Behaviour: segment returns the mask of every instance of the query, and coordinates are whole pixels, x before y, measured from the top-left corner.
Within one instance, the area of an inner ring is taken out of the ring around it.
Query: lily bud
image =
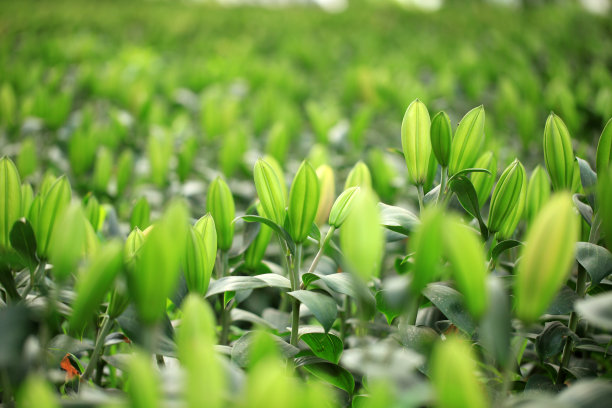
[[[132,151],[125,149],[120,155],[118,159],[117,165],[116,176],[116,182],[117,196],[121,196],[124,191],[130,182],[132,178],[133,169],[134,165],[134,159]]]
[[[320,226],[325,223],[328,218],[330,211],[334,201],[335,193],[335,182],[333,169],[329,166],[324,164],[317,168],[316,172],[319,181],[320,191],[319,203],[315,220],[316,224]]]
[[[455,133],[451,146],[451,150],[448,168],[451,176],[464,169],[472,167],[476,161],[480,153],[484,141],[485,135],[484,131],[485,125],[485,111],[482,105],[469,111],[462,119]]]
[[[59,216],[69,204],[71,199],[71,190],[67,177],[63,176],[57,179],[40,201],[40,205],[37,217],[37,221],[36,225],[33,224],[36,237],[38,255],[43,258],[47,258],[52,233],[54,228],[58,223]],[[66,229],[63,225],[61,228]]]
[[[544,133],[543,145],[546,167],[551,179],[553,190],[557,191],[562,190],[571,190],[574,177],[574,163],[575,159],[572,147],[571,138],[568,130],[563,120],[552,112],[546,122]]]
[[[136,203],[133,208],[130,219],[130,229],[138,228],[142,230],[146,229],[150,224],[150,205],[145,197],[141,197]]]
[[[518,220],[522,214],[522,210],[526,188],[526,177],[524,167],[516,158],[503,172],[493,192],[489,213],[488,225],[490,232],[506,231],[511,228],[514,229],[517,225],[511,226],[514,222],[518,223],[515,212],[519,208]]]
[[[27,217],[32,204],[34,199],[34,195],[32,187],[29,183],[26,183],[21,186],[21,206],[20,217]]]
[[[528,185],[526,203],[526,217],[529,222],[533,221],[544,204],[547,203],[550,196],[550,183],[547,175],[544,169],[538,165],[532,172]]]
[[[100,206],[98,201],[94,195],[88,194],[83,200],[85,217],[89,221],[91,225],[94,229],[96,231],[100,228]]]
[[[401,128],[401,140],[404,156],[408,170],[409,177],[413,184],[421,185],[425,184],[427,177],[430,157],[432,146],[430,135],[430,127],[431,125],[429,113],[425,105],[417,99],[410,104],[405,113]]]
[[[371,174],[366,164],[362,161],[358,161],[349,173],[346,180],[344,188],[345,190],[351,187],[357,186],[362,187],[372,188]]]
[[[133,261],[133,260],[144,243],[145,239],[144,233],[137,227],[135,227],[128,236],[124,245],[124,262],[129,263]]]
[[[480,208],[484,205],[489,197],[497,175],[497,160],[491,151],[487,151],[479,157],[475,164],[475,168],[483,168],[489,170],[492,174],[488,174],[483,172],[475,172],[470,175],[471,181],[477,194],[479,204]]]
[[[272,166],[260,158],[256,163],[254,169],[254,179],[257,192],[262,208],[263,216],[269,219],[279,225],[284,225],[286,210],[286,202],[281,183],[277,175]]]
[[[185,254],[183,262],[183,272],[188,290],[204,296],[208,288],[213,269],[206,261],[206,251],[203,239],[200,233],[195,228],[190,227],[187,236],[187,241],[185,247]]]
[[[434,116],[431,122],[431,128],[430,133],[432,149],[439,164],[443,167],[447,167],[449,163],[452,139],[452,129],[450,119],[445,112],[441,111]]]
[[[232,194],[226,182],[218,176],[209,187],[207,198],[207,211],[211,213],[216,228],[217,236],[217,243],[220,250],[226,251],[230,249],[233,241],[234,231],[235,206]]]
[[[361,188],[359,187],[351,187],[342,192],[339,196],[334,203],[330,211],[329,221],[329,225],[338,228],[343,224],[351,210],[353,202],[355,198],[359,193]]]
[[[289,201],[288,200],[288,190],[284,172],[282,167],[279,163],[274,157],[267,155],[266,154],[263,158],[264,161],[271,166],[278,179],[283,195],[285,202]]]
[[[578,239],[580,224],[569,193],[559,193],[552,197],[539,213],[529,231],[526,239],[527,243],[523,248],[515,279],[514,289],[516,305],[516,315],[527,324],[536,321],[546,309],[568,277],[574,260],[575,245]]]
[[[288,212],[289,224],[289,233],[295,242],[300,243],[306,239],[311,229],[318,209],[319,199],[319,188],[318,179],[315,171],[307,161],[303,161],[296,174],[293,181],[290,192]]]
[[[354,199],[351,210],[347,217],[340,234],[340,241],[342,250],[351,271],[365,281],[379,274],[385,241],[381,223],[381,218],[375,194],[368,188],[364,188]]]
[[[205,266],[206,270],[213,271],[217,254],[217,237],[216,228],[213,217],[210,213],[208,213],[199,219],[194,226],[195,230],[200,233],[202,239],[205,252],[204,253]]]
[[[3,157],[0,161],[0,248],[6,248],[10,246],[10,232],[14,223],[20,218],[21,212],[21,181],[16,167],[12,161],[7,157]]]
[[[607,123],[603,130],[598,143],[596,155],[596,170],[598,174],[603,172],[607,170],[610,165],[611,160],[612,156],[612,117]]]
[[[57,215],[57,227],[53,229],[50,241],[49,250],[49,258],[53,266],[53,273],[56,278],[61,281],[65,280],[71,273],[75,272],[79,261],[83,254],[86,232],[85,225],[87,221],[84,216],[81,208],[79,204],[72,204],[65,208],[62,212]]]

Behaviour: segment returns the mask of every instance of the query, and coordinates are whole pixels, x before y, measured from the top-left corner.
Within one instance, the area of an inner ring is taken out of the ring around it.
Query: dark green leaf
[[[382,226],[392,231],[408,236],[419,222],[418,218],[416,215],[409,211],[400,207],[390,206],[380,202],[378,205],[381,212],[381,222]]]
[[[239,217],[247,222],[256,222],[265,224],[271,228],[281,236],[286,243],[291,253],[295,255],[295,244],[286,229],[270,220],[267,218],[255,215],[246,215]]]
[[[612,253],[605,248],[588,242],[578,242],[576,245],[576,260],[585,268],[591,279],[591,285],[597,285],[605,278],[612,273]]]
[[[549,359],[561,353],[565,344],[567,337],[570,336],[577,339],[576,335],[566,326],[557,321],[546,323],[544,330],[537,336],[535,344],[537,352],[541,360]]]
[[[37,264],[36,249],[37,247],[34,232],[30,223],[24,217],[14,223],[10,232],[10,241],[11,245],[31,266]]]
[[[344,346],[342,340],[337,336],[330,333],[317,333],[313,332],[301,335],[300,339],[306,343],[314,354],[316,356],[329,361],[338,365]]]
[[[579,298],[575,291],[571,289],[567,286],[563,286],[551,304],[546,311],[546,314],[555,315],[565,315],[571,313],[574,309],[574,302]]]
[[[337,306],[335,301],[327,295],[320,293],[304,290],[296,290],[298,291],[288,292],[289,295],[297,299],[307,307],[312,312],[315,317],[322,325],[326,332],[330,329],[337,316]]]
[[[480,213],[480,207],[477,194],[470,180],[464,176],[454,177],[449,184],[450,188],[456,195],[463,208],[473,217],[477,219],[483,239],[488,239],[488,230],[486,225],[484,222]]]
[[[592,208],[596,208],[595,201],[595,192],[597,181],[597,177],[596,173],[592,170],[588,162],[578,157],[575,157],[579,165],[581,182],[584,190],[587,196],[587,200]]]
[[[303,364],[302,367],[316,377],[331,384],[336,387],[341,389],[352,395],[354,391],[355,385],[354,379],[350,372],[343,368],[335,364],[323,361],[319,361],[308,364]]]
[[[386,291],[382,290],[377,292],[375,296],[376,302],[376,306],[379,311],[385,315],[388,324],[391,325],[393,319],[400,315],[403,309],[397,305],[393,304],[393,302],[388,302],[386,295]]]
[[[249,363],[249,356],[250,348],[254,340],[255,332],[248,332],[239,339],[234,344],[231,351],[231,359],[237,364],[242,367],[247,367]],[[298,348],[289,344],[281,339],[280,337],[268,334],[274,341],[283,357],[290,358],[294,356],[299,352]]]
[[[456,327],[471,335],[474,333],[476,327],[474,322],[465,307],[463,296],[457,291],[447,286],[439,284],[429,284],[422,292],[424,296],[428,298]]]
[[[522,242],[515,240],[510,239],[499,242],[496,246],[495,244],[495,246],[491,252],[491,258],[494,260],[498,259],[501,254],[506,251],[512,248],[519,246],[523,244]]]
[[[572,197],[574,203],[580,214],[585,221],[590,225],[591,225],[593,217],[593,210],[591,206],[585,203],[581,200],[585,197],[579,194],[574,194]]]

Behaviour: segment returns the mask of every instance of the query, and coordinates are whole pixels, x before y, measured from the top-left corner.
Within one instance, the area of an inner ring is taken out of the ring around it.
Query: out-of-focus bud
[[[126,148],[120,155],[118,159],[117,167],[116,172],[116,180],[117,196],[121,196],[125,189],[128,185],[131,179],[134,165],[134,160],[132,151]]]
[[[26,183],[21,186],[21,210],[20,215],[23,217],[27,217],[32,204],[34,199],[34,195],[32,187],[29,183]]]
[[[524,205],[524,199],[526,188],[526,177],[524,167],[516,158],[503,172],[493,192],[489,214],[488,225],[490,232],[495,232],[513,230],[520,219]],[[516,213],[517,209],[520,209],[517,220]]]
[[[450,119],[445,112],[441,111],[434,116],[431,122],[431,128],[430,133],[432,149],[439,164],[443,167],[447,167],[449,163],[452,139],[452,131]]]
[[[217,236],[215,224],[211,214],[209,213],[199,219],[194,226],[195,230],[201,234],[205,251],[205,269],[212,271],[214,268],[217,252]]]
[[[124,247],[124,261],[127,263],[131,263],[144,243],[145,239],[144,233],[136,226],[130,233],[127,238]]]
[[[300,243],[306,239],[312,227],[318,209],[319,199],[319,185],[316,172],[308,162],[304,161],[301,165],[296,174],[293,181],[290,192],[288,212],[289,224],[289,233],[295,242]]]
[[[183,262],[183,271],[187,287],[189,291],[204,296],[208,288],[213,269],[206,261],[206,250],[204,246],[203,236],[194,228],[190,227],[187,236],[187,241],[185,247],[185,254]]]
[[[282,166],[279,163],[274,157],[267,155],[266,154],[263,158],[264,161],[271,166],[279,182],[283,195],[285,202],[289,201],[288,200],[288,192],[289,192],[286,181]]]
[[[377,204],[377,199],[373,191],[368,188],[363,188],[355,197],[351,205],[351,209],[341,229],[340,240],[342,250],[351,271],[366,282],[379,274],[385,241],[381,223],[380,211]]]
[[[514,288],[517,317],[527,323],[535,322],[546,309],[568,277],[574,260],[575,245],[579,234],[580,224],[569,193],[559,193],[552,197],[537,215],[525,241],[529,243],[523,247],[521,258],[517,270]]]
[[[22,199],[21,188],[21,181],[16,167],[12,161],[7,157],[3,157],[0,161],[0,248],[6,248],[10,246],[10,232],[14,222],[18,220],[22,212],[21,203]]]
[[[107,147],[102,146],[97,153],[92,181],[92,186],[94,190],[101,193],[105,193],[112,173],[113,161],[113,157],[111,152]]]
[[[612,117],[607,123],[603,130],[598,143],[596,155],[596,170],[598,174],[606,171],[610,165],[612,154]]]
[[[449,162],[449,173],[451,176],[464,169],[472,167],[476,161],[481,151],[485,136],[484,130],[485,126],[485,111],[482,105],[469,111],[462,119],[455,133],[451,146],[451,150]]]
[[[136,203],[133,208],[130,219],[130,229],[138,228],[142,230],[146,229],[150,224],[150,207],[148,202],[145,197],[141,197]]]
[[[443,213],[437,206],[427,210],[422,217],[422,221],[413,234],[410,240],[410,252],[414,252],[413,279],[410,285],[410,291],[412,296],[420,296],[423,288],[429,283],[435,281],[440,271],[440,260],[442,256],[442,227],[444,218]]]
[[[430,135],[430,127],[431,125],[429,113],[425,105],[417,99],[408,106],[404,116],[401,128],[401,140],[404,156],[408,170],[409,177],[413,184],[420,185],[425,184],[427,177],[432,145]]]
[[[110,301],[107,309],[107,313],[110,319],[115,319],[120,316],[125,310],[129,304],[130,300],[127,285],[124,279],[116,279],[115,286],[111,294]]]
[[[52,234],[54,227],[58,224],[59,216],[69,204],[71,199],[71,191],[69,183],[65,176],[62,176],[53,184],[41,200],[41,202],[36,225],[33,224],[37,242],[37,251],[39,256],[43,258],[47,257]],[[61,229],[68,233],[69,229],[62,225]]]
[[[346,180],[344,188],[345,190],[351,187],[356,187],[354,186],[363,187],[372,188],[371,174],[366,164],[362,161],[358,161],[349,173]]]
[[[51,387],[42,376],[35,375],[28,378],[21,387],[17,395],[17,406],[24,408],[59,408],[60,405]]]
[[[479,157],[475,164],[475,168],[483,168],[489,170],[492,174],[488,174],[483,172],[475,172],[470,175],[471,181],[477,194],[479,205],[481,207],[485,204],[490,194],[497,175],[497,160],[491,151],[487,151]]]
[[[260,158],[256,163],[254,169],[254,179],[257,192],[262,208],[263,216],[269,219],[279,225],[284,225],[286,210],[286,203],[285,196],[276,172],[270,164]]]
[[[65,208],[58,216],[57,224],[59,227],[54,228],[51,237],[49,249],[49,258],[53,266],[53,275],[60,281],[65,280],[71,273],[76,272],[76,268],[83,254],[86,232],[85,226],[86,220],[79,204],[72,204]]]
[[[94,229],[96,231],[100,228],[100,206],[98,201],[96,197],[90,194],[89,194],[84,197],[83,201],[84,209],[84,213],[86,218]]]
[[[127,391],[129,402],[129,406],[135,408],[162,408],[162,391],[161,382],[159,378],[158,371],[153,366],[150,357],[141,351],[136,351],[131,355],[127,370],[129,381]]]
[[[528,185],[526,203],[526,217],[529,222],[532,222],[542,207],[548,200],[550,196],[550,184],[546,172],[539,164],[532,172]]]
[[[567,190],[571,190],[574,178],[574,163],[575,159],[572,147],[571,138],[568,130],[563,120],[552,112],[547,119],[544,132],[543,145],[544,155],[546,167],[550,177],[552,185],[554,191]]]
[[[217,233],[217,244],[219,249],[225,251],[230,249],[233,241],[234,231],[235,206],[232,194],[226,182],[218,176],[209,187],[207,198],[207,210],[212,215]]]
[[[316,224],[319,226],[323,225],[327,220],[334,201],[335,193],[335,182],[333,169],[329,166],[324,164],[317,168],[316,172],[319,181],[320,191],[319,203],[315,220]]]
[[[361,189],[360,187],[351,187],[342,192],[339,196],[334,203],[331,209],[329,219],[329,225],[338,228],[343,224],[351,210],[353,202],[355,198],[359,193]]]
[[[599,211],[598,212],[602,221],[602,234],[605,238],[608,249],[612,250],[612,165],[608,169],[598,173],[598,197],[597,195]]]

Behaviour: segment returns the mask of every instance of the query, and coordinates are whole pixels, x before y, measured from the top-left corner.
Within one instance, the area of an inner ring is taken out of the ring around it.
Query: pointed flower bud
[[[516,158],[503,172],[493,192],[489,213],[488,226],[491,232],[505,231],[509,230],[514,222],[518,223],[516,216],[515,209],[520,208],[519,220],[522,213],[522,209],[526,187],[526,177],[524,167]]]
[[[187,236],[187,241],[185,247],[185,255],[183,261],[183,272],[188,290],[203,296],[206,294],[212,273],[212,267],[209,268],[210,264],[206,262],[206,251],[203,239],[200,233],[195,228],[190,227]]]
[[[14,223],[18,220],[21,214],[21,181],[16,167],[12,161],[7,157],[3,157],[0,161],[0,248],[5,248],[10,246],[10,232]]]
[[[246,251],[244,257],[245,266],[251,270],[255,270],[264,258],[266,250],[273,234],[273,230],[264,224],[260,224],[259,231],[257,235]],[[257,211],[260,216],[263,213],[260,202],[257,206]]]
[[[288,212],[289,224],[289,233],[295,242],[300,243],[306,239],[311,229],[318,209],[319,199],[319,188],[318,179],[315,171],[307,161],[303,161],[296,174],[293,181],[290,192]]]
[[[410,180],[413,184],[422,185],[426,182],[432,145],[430,135],[430,127],[431,125],[429,113],[425,105],[417,99],[408,106],[404,116],[401,128],[401,142]]]
[[[328,165],[324,164],[317,168],[316,172],[319,181],[320,191],[319,203],[315,220],[316,224],[319,226],[323,225],[327,220],[334,201],[335,193],[335,189],[334,170]]]
[[[574,156],[570,134],[563,120],[552,112],[547,119],[544,132],[543,145],[546,167],[550,177],[554,191],[567,190],[571,190],[574,177]]]
[[[597,173],[601,173],[607,170],[610,165],[611,160],[612,156],[612,117],[607,123],[603,130],[598,143],[596,155],[596,169]]]
[[[532,173],[528,185],[526,203],[526,217],[529,222],[533,221],[543,205],[548,202],[550,195],[550,183],[546,171],[538,164]]]
[[[233,241],[234,231],[235,206],[232,194],[227,184],[221,177],[217,177],[209,187],[207,198],[207,211],[211,213],[216,228],[217,236],[217,243],[220,250],[226,251],[230,249]]]
[[[284,193],[277,175],[272,166],[260,158],[256,163],[254,169],[254,179],[257,192],[263,211],[263,216],[269,219],[279,225],[283,226],[286,213],[286,202]]]
[[[353,202],[355,198],[359,193],[361,188],[359,187],[351,187],[342,192],[339,196],[334,203],[331,209],[329,219],[329,225],[338,228],[343,224],[351,210]]]
[[[41,200],[39,210],[37,216],[37,220],[36,225],[33,224],[36,235],[37,243],[37,251],[39,255],[44,258],[48,257],[48,252],[52,233],[54,228],[58,223],[59,216],[69,204],[71,199],[71,190],[67,177],[63,176],[55,181]]]
[[[441,111],[436,114],[432,119],[430,132],[432,149],[439,164],[443,167],[447,167],[449,163],[452,139],[452,129],[450,119],[445,112]]]
[[[451,146],[451,150],[449,162],[449,173],[451,176],[464,169],[472,167],[476,161],[481,151],[485,136],[484,130],[485,124],[485,111],[482,105],[469,111],[462,119],[455,133]]]
[[[202,239],[205,252],[204,261],[205,259],[205,268],[211,275],[214,268],[217,253],[218,246],[217,241],[217,234],[214,220],[211,214],[209,213],[199,219],[194,226],[195,230],[200,233]]]
[[[497,175],[497,160],[491,151],[487,151],[479,157],[475,164],[475,168],[483,168],[489,170],[491,174],[489,174],[482,172],[475,172],[470,175],[471,181],[477,194],[479,204],[480,208],[484,205],[489,197]]]
[[[346,180],[344,188],[345,190],[351,187],[357,186],[362,187],[372,188],[372,183],[370,171],[365,163],[361,161],[358,161],[349,173]]]

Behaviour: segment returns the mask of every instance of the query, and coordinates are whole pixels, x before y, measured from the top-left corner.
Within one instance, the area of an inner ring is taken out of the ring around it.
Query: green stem
[[[97,365],[98,360],[102,354],[104,349],[104,345],[105,339],[112,326],[112,320],[109,316],[105,316],[103,320],[101,328],[96,341],[95,347],[85,371],[82,377],[83,381],[87,381],[93,373],[94,369]]]
[[[292,320],[291,331],[290,344],[297,347],[299,335],[299,320],[300,318],[299,313],[300,303],[298,299],[293,298],[292,303]],[[302,253],[302,244],[298,243],[296,246],[296,253],[294,261],[294,265],[291,272],[292,276],[291,282],[292,284],[292,290],[300,290],[300,272]]]
[[[219,339],[221,345],[227,345],[229,337],[229,328],[231,321],[230,314],[231,304],[226,307],[224,298],[224,294],[221,294],[221,313],[220,322],[221,326],[220,341]],[[220,253],[220,274],[222,278],[228,275],[229,265],[228,252],[223,250]]]
[[[408,311],[407,316],[407,321],[409,325],[416,325],[417,315],[418,317],[418,312],[421,302],[421,295],[414,297],[414,299]]]
[[[521,329],[517,335],[523,340],[517,342],[511,353],[510,357],[510,361],[506,362],[503,372],[502,387],[501,391],[498,397],[497,405],[502,407],[503,403],[502,402],[510,391],[510,389],[512,382],[512,376],[519,363],[517,358],[520,350],[525,341],[526,335]]]
[[[309,268],[307,273],[314,273],[319,262],[321,258],[328,243],[331,239],[335,230],[335,226],[331,226],[328,231],[326,235],[321,243],[318,251],[310,267]]]
[[[572,338],[568,335],[564,346],[556,382],[557,385],[563,384],[565,380],[566,376],[565,372],[562,368],[567,367],[571,356],[572,348]],[[579,298],[584,298],[586,291],[586,286],[587,274],[585,269],[580,265],[578,265],[578,272],[576,286],[576,292]],[[571,311],[568,327],[574,333],[578,324],[579,318],[576,312]]]
[[[442,167],[441,172],[440,189],[436,202],[437,204],[440,200],[440,197],[442,197],[446,195],[445,189],[446,191],[447,177],[447,172],[446,167]]]
[[[424,193],[422,184],[418,184],[417,187],[418,196],[419,208],[420,214],[422,214],[424,210]]]

